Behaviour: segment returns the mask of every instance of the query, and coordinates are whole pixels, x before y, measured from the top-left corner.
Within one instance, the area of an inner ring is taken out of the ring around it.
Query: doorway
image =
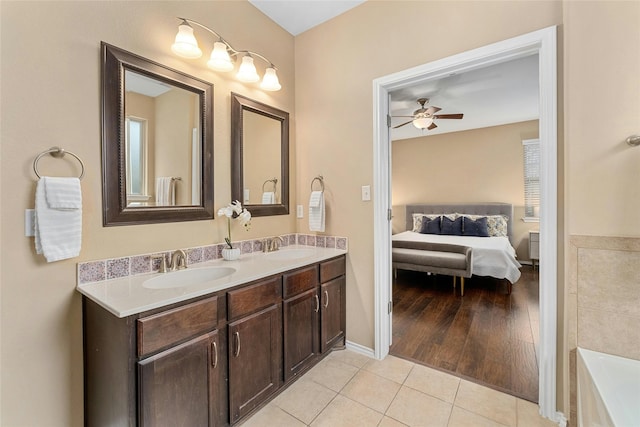
[[[541,144],[540,151],[541,178],[540,183],[541,198],[540,259],[540,346],[539,403],[541,415],[558,422],[563,416],[556,411],[556,370],[557,354],[556,350],[557,312],[557,123],[556,26],[544,29],[452,56],[374,80],[374,249],[376,261],[374,265],[375,307],[375,356],[380,359],[388,354],[391,341],[391,239],[390,140],[387,120],[389,113],[389,92],[424,81],[441,78],[452,73],[462,72],[532,54],[539,54],[540,95],[540,117],[539,132]]]

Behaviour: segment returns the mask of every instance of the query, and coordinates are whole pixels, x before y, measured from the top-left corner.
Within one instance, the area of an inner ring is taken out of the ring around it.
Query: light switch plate
[[[25,218],[24,224],[25,230],[25,236],[27,237],[31,237],[35,236],[35,210],[33,209],[26,209],[24,218]]]
[[[304,214],[303,205],[297,205],[296,209],[297,214],[297,218],[303,218],[304,216]]]
[[[371,190],[369,185],[364,185],[366,186],[362,186],[362,201],[370,201],[371,199]]]

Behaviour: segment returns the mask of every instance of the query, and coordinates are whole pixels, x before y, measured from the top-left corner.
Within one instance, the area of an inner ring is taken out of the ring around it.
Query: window
[[[126,177],[127,195],[129,200],[133,200],[140,201],[148,199],[146,174],[147,166],[147,152],[146,148],[147,144],[147,121],[143,119],[128,117],[126,120],[126,161],[127,165],[126,170]]]
[[[525,222],[532,222],[539,221],[540,191],[540,144],[538,139],[523,140],[524,164],[524,189],[525,211]]]

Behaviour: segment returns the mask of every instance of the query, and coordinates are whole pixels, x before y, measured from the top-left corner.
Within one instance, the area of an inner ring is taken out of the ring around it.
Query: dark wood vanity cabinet
[[[122,318],[116,317],[88,298],[83,298],[85,393],[85,426],[228,426],[241,421],[321,359],[334,346],[345,343],[345,255],[181,303]]]
[[[320,306],[318,291],[318,265],[284,274],[283,281],[284,294],[283,309],[284,344],[284,380],[288,381],[293,377],[315,362],[315,357],[319,354],[320,348],[319,332]]]
[[[281,276],[275,276],[228,293],[228,309],[230,322],[228,328],[229,400],[230,422],[234,423],[249,413],[263,402],[282,385],[282,353]]]
[[[321,321],[320,326],[320,351],[323,353],[338,343],[344,344],[346,325],[346,280],[345,276],[346,268],[346,262],[345,257],[340,257],[320,264],[320,314]]]
[[[223,377],[220,373],[220,347],[218,331],[213,331],[138,362],[140,417],[140,426],[219,426],[217,416],[220,412],[218,387]]]

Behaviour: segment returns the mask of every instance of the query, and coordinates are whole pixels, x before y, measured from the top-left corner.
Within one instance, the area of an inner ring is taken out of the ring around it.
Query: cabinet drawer
[[[138,348],[137,347],[138,357],[143,357],[156,351],[176,343],[214,329],[217,325],[217,310],[218,306],[217,297],[209,298],[137,320]]]
[[[283,293],[284,293],[283,297],[287,298],[313,288],[317,286],[318,282],[318,267],[316,265],[296,271],[295,272],[289,273],[283,275],[284,288]]]
[[[227,297],[229,320],[235,319],[242,316],[247,315],[279,302],[282,295],[282,276],[277,276],[264,280],[260,281],[252,285],[236,290],[228,292]]]
[[[324,283],[337,277],[344,275],[346,270],[346,258],[343,256],[320,264],[320,282]]]

